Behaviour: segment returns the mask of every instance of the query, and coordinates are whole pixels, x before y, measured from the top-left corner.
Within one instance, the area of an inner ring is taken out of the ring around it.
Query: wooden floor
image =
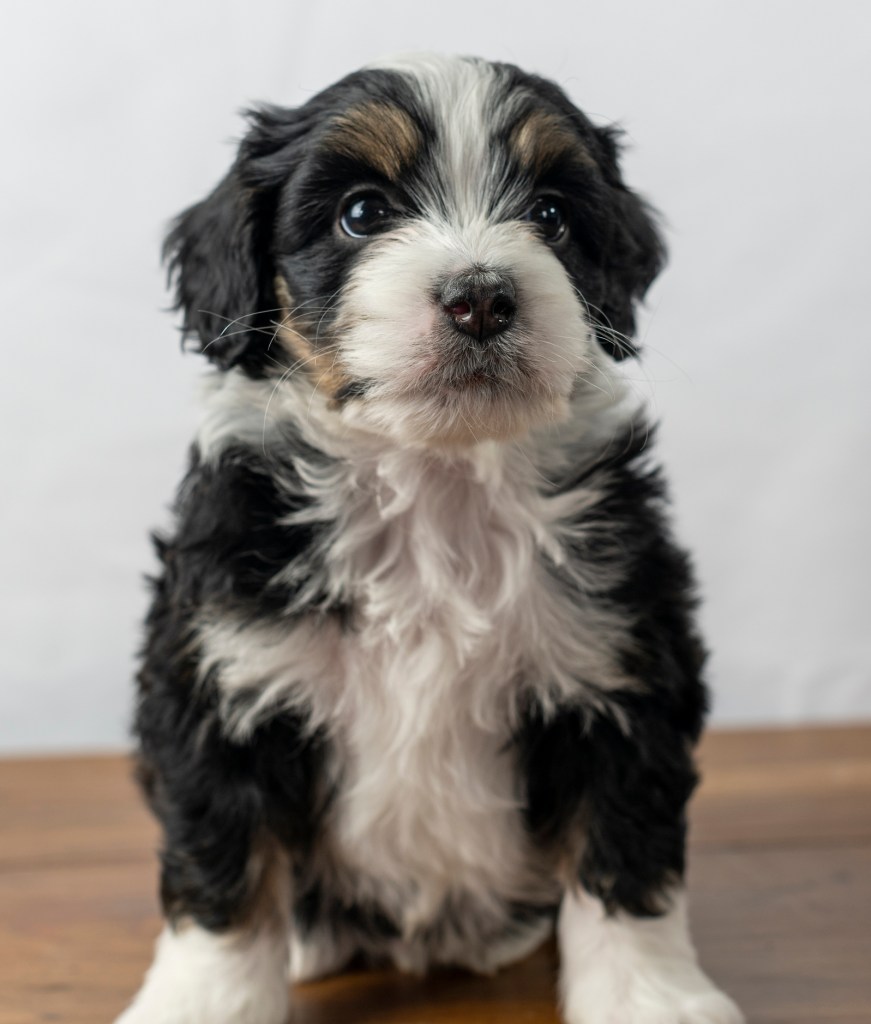
[[[703,748],[704,785],[694,803],[690,879],[695,934],[704,966],[743,1007],[751,1024],[867,1024],[871,1021],[871,727],[839,729],[719,733],[708,738]],[[159,927],[155,896],[155,830],[141,808],[122,758],[95,758],[0,761],[0,1024],[31,1024],[38,1021],[109,1024],[139,984]],[[298,988],[293,1021],[306,1024],[554,1024],[554,952],[549,948],[491,980],[448,971],[423,981],[388,972],[358,973]]]

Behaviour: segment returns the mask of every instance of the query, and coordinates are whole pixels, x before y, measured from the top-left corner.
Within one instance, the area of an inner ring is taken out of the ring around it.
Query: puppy
[[[614,130],[595,127],[555,85],[504,64],[426,57],[358,71],[296,109],[258,108],[229,173],[210,196],[178,217],[166,245],[186,334],[213,364],[201,426],[176,503],[174,532],[156,542],[162,564],[148,621],[136,716],[140,780],[164,831],[161,896],[167,922],[142,990],[120,1020],[132,1024],[283,1024],[288,1014],[288,981],[338,971],[354,957],[415,971],[452,963],[488,973],[530,952],[556,927],[560,950],[562,1007],[568,1024],[737,1024],[742,1015],[696,966],[683,891],[686,804],[696,782],[692,754],[706,708],[691,569],[669,534],[662,477],[649,459],[650,429],[616,367],[633,349],[634,308],[663,263],[663,248],[647,206],[621,182]]]

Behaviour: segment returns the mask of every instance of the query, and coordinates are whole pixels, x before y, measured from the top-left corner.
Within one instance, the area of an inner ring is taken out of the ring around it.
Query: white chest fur
[[[433,918],[450,893],[461,891],[513,900],[542,899],[540,871],[535,872],[518,811],[522,796],[508,747],[518,693],[535,658],[535,608],[542,596],[542,573],[537,558],[539,543],[545,543],[537,497],[505,485],[502,465],[403,456],[380,466],[360,492],[362,505],[332,553],[336,574],[343,573],[359,616],[357,629],[345,636],[345,688],[335,717],[344,753],[343,782],[336,810],[334,841],[341,861],[377,883],[382,902],[386,891],[398,905],[393,908],[409,932]]]
[[[483,912],[503,913],[505,901],[545,901],[553,892],[524,832],[520,809],[523,793],[509,745],[520,696],[533,689],[543,701],[561,696],[577,700],[584,680],[594,679],[601,688],[621,684],[610,659],[606,623],[571,600],[546,568],[545,560],[562,561],[565,525],[594,495],[546,498],[526,452],[494,447],[462,460],[400,450],[336,468],[328,476],[301,471],[312,502],[299,517],[334,523],[327,558],[328,590],[355,609],[350,629],[313,617],[291,626],[238,627],[202,620],[203,667],[217,666],[224,695],[256,695],[227,725],[242,735],[276,707],[301,706],[331,738],[337,787],[325,844],[339,885],[354,899],[376,899],[411,935],[434,920],[449,899],[472,897]]]

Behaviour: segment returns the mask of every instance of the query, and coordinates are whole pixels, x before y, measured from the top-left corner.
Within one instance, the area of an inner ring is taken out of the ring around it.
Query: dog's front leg
[[[268,846],[249,854],[244,883],[236,889],[241,897],[229,921],[220,921],[194,898],[181,902],[176,895],[167,900],[168,873],[165,866],[162,889],[168,920],[156,944],[155,958],[135,999],[115,1024],[285,1024],[289,1007],[288,957],[289,935],[288,865],[282,854],[273,854]],[[190,849],[187,870],[191,878],[202,873],[202,866],[194,866],[198,855],[214,857],[214,851]],[[229,830],[225,838],[228,846],[238,838]],[[178,847],[167,855],[173,858],[182,855]],[[228,877],[225,881],[231,889],[234,881]],[[226,860],[220,866],[227,871]]]
[[[555,851],[565,889],[557,927],[561,960],[560,985],[563,1010],[567,1024],[741,1024],[743,1017],[733,1002],[715,987],[698,965],[689,932],[684,889],[685,806],[696,780],[691,751],[694,728],[691,717],[672,695],[611,695],[595,710],[577,706],[529,720],[523,739],[531,829]]]
[[[563,1011],[567,1024],[741,1024],[743,1016],[732,1001],[719,991],[699,967],[688,929],[685,893],[678,887],[671,892],[667,909],[656,917],[640,917],[625,911],[608,911],[602,901],[579,887],[565,892],[560,912],[558,930],[561,959],[560,986]]]
[[[167,923],[157,943],[155,959],[136,998],[117,1024],[286,1024],[289,996],[288,963],[291,868],[288,861],[308,803],[301,780],[314,774],[313,758],[293,715],[277,716],[242,744],[227,740],[214,716],[193,713],[166,715],[167,698],[146,690],[140,708],[140,772],[151,804],[163,826],[161,898]],[[159,716],[160,730],[153,729],[153,717]]]
[[[265,919],[226,931],[212,931],[190,920],[166,926],[157,943],[154,961],[137,996],[115,1024],[285,1024],[288,1012],[287,947],[288,924],[276,915],[272,920]]]

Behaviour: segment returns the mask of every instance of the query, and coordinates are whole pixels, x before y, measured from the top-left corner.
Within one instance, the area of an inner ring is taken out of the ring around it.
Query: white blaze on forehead
[[[402,74],[412,81],[425,109],[430,115],[436,135],[434,148],[432,173],[446,202],[448,219],[465,224],[487,216],[494,201],[504,189],[501,156],[492,144],[495,129],[511,117],[514,100],[504,89],[506,70],[489,63],[470,59],[423,55],[400,58],[379,66]],[[420,196],[421,201],[433,200],[431,196]]]

